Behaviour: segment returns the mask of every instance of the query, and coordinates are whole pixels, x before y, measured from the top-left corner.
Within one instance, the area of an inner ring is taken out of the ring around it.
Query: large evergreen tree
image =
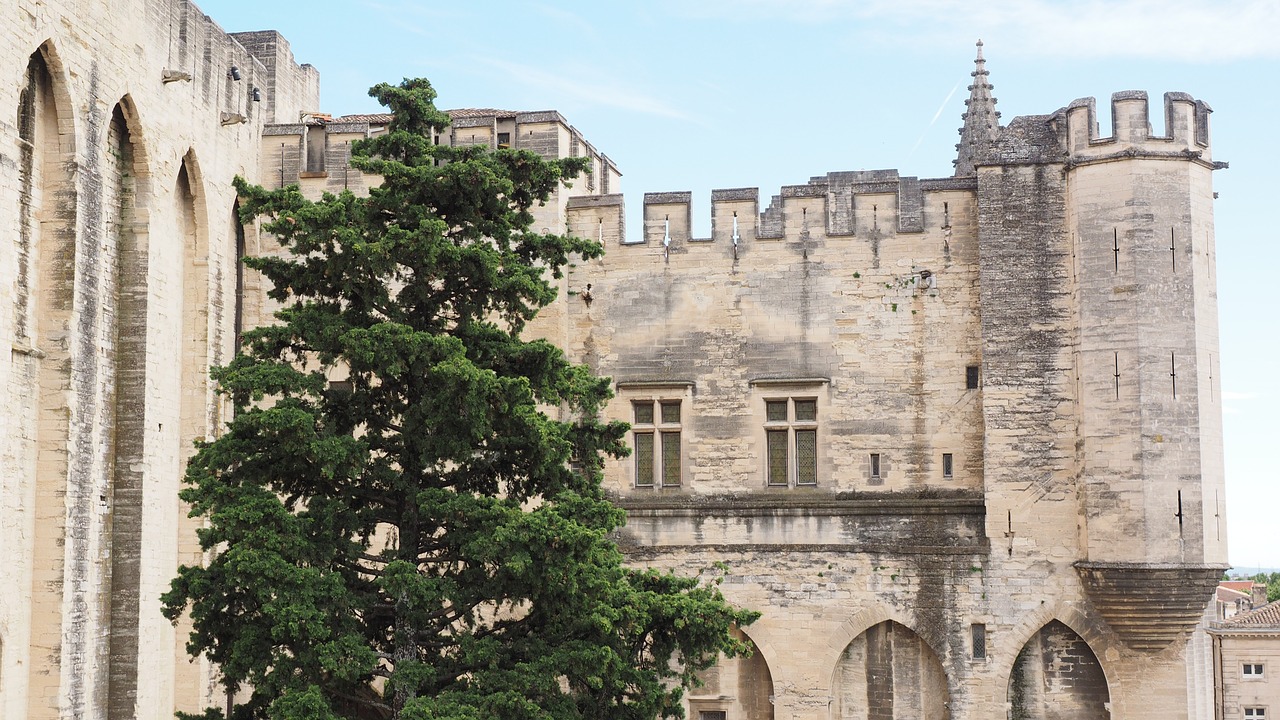
[[[584,239],[532,231],[530,209],[585,166],[578,160],[545,161],[528,151],[441,147],[431,140],[448,122],[425,79],[370,90],[394,114],[387,134],[354,144],[352,165],[384,180],[365,197],[346,193],[310,203],[294,186],[273,192],[239,182],[244,221],[260,218],[288,255],[245,259],[272,281],[279,323],[246,332],[242,354],[212,375],[238,409],[224,435],[201,447],[189,465],[183,497],[208,524],[200,535],[208,564],[181,569],[163,603],[171,620],[189,608],[194,625],[188,649],[217,663],[229,688],[240,691],[234,718],[651,718],[678,714],[681,688],[721,653],[741,652],[728,629],[755,616],[729,607],[714,588],[679,576],[625,568],[609,536],[625,519],[600,490],[602,457],[622,453],[625,425],[597,421],[610,387],[546,342],[521,339],[524,325],[556,295],[547,277],[558,275],[571,256],[597,257],[602,248]],[[349,373],[350,383],[328,383],[334,370]],[[544,408],[551,408],[569,421],[549,419]]]

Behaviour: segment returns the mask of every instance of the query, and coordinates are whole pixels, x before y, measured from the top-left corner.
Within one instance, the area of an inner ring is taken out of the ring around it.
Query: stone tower
[[[1212,171],[1226,165],[1211,161],[1207,105],[1179,92],[1163,96],[1163,134],[1153,134],[1145,92],[1113,94],[1111,135],[1100,136],[1091,97],[1046,116],[1019,117],[987,146],[962,143],[958,171],[964,165],[967,147],[974,147],[981,261],[986,506],[989,537],[1002,543],[1008,556],[1071,553],[1089,604],[1129,651],[1141,657],[1167,658],[1177,653],[1203,613],[1205,598],[1226,565],[1213,212]],[[1128,682],[1155,692],[1189,685],[1183,711],[1196,718],[1205,709],[1202,639],[1198,633],[1186,649],[1186,669],[1154,662]],[[1140,717],[1140,710],[1113,696],[1115,717]],[[961,136],[973,133],[968,117]]]
[[[1077,565],[1092,600],[1113,627],[1134,647],[1162,648],[1201,615],[1204,586],[1216,581],[1225,562],[1220,392],[1216,387],[1217,320],[1208,106],[1178,92],[1164,96],[1165,135],[1152,135],[1145,92],[1124,92],[1112,96],[1112,135],[1099,138],[1092,99],[1080,100],[1048,117],[1017,118],[977,160],[984,353],[988,523],[1010,535],[1010,553],[1022,543],[1059,545],[1075,535],[1080,559]],[[1076,503],[1079,513],[1066,513],[1058,503]]]
[[[1212,170],[1225,165],[1211,161],[1207,105],[1179,92],[1164,96],[1164,134],[1152,134],[1146,94],[1129,92],[1112,96],[1112,137],[1098,138],[1091,100],[1073,103],[1065,112],[1067,210],[1067,226],[1075,259],[1077,313],[1080,337],[1077,352],[1083,560],[1076,565],[1094,606],[1129,647],[1163,658],[1176,651],[1183,633],[1200,618],[1206,588],[1215,584],[1227,564],[1216,294]],[[1200,669],[1209,666],[1204,635],[1197,631],[1187,649],[1188,717],[1206,716],[1210,685]],[[1179,687],[1183,677],[1173,668],[1163,687]]]

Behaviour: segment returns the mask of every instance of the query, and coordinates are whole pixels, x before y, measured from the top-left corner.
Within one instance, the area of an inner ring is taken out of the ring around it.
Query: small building
[[[1255,603],[1255,597],[1249,588],[1242,589],[1238,587],[1241,583],[1224,581],[1220,583],[1216,591],[1215,602],[1214,620],[1222,621],[1251,610],[1257,605],[1265,603],[1265,591],[1264,591],[1262,603]]]
[[[1250,579],[1242,580],[1225,580],[1219,583],[1219,587],[1233,590],[1249,596],[1250,605],[1249,609],[1260,607],[1267,603],[1267,585]]]
[[[1231,720],[1244,718],[1255,720],[1280,716],[1280,645],[1280,600],[1213,624],[1209,630],[1212,642],[1215,683],[1215,720]]]

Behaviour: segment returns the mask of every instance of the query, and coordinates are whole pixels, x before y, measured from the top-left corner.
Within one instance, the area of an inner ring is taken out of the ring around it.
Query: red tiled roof
[[[1222,627],[1246,627],[1274,626],[1280,629],[1280,601],[1274,601],[1258,608],[1235,616],[1223,622]]]
[[[1238,600],[1251,598],[1251,594],[1226,587],[1225,583],[1218,586],[1216,596],[1217,601],[1222,602],[1233,602]]]
[[[1251,580],[1232,580],[1228,581],[1220,581],[1219,586],[1247,594],[1252,592],[1252,588],[1255,583]]]

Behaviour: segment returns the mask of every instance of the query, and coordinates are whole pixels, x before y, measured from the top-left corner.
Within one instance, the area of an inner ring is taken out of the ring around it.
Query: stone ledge
[[[747,553],[751,552],[772,553],[810,553],[835,556],[842,555],[924,556],[933,557],[985,557],[987,547],[962,546],[882,544],[870,543],[857,545],[820,543],[798,544],[759,543],[755,544],[706,543],[654,546],[629,544],[622,537],[619,541],[619,550],[630,558],[657,558],[674,554],[725,553]]]
[[[661,511],[674,511],[661,514],[731,514],[737,516],[789,514],[838,515],[943,514],[985,515],[985,502],[980,494],[960,491],[940,491],[936,493],[885,493],[865,492],[833,494],[809,490],[789,490],[745,495],[709,495],[671,494],[644,496],[611,497],[611,501],[633,514],[657,514]]]
[[[831,550],[894,554],[925,554],[941,552],[982,555],[990,551],[985,532],[985,508],[982,499],[968,496],[938,497],[890,493],[869,497],[794,490],[776,493],[762,492],[746,496],[712,497],[668,494],[614,499],[628,514],[627,525],[617,533],[621,547],[648,547],[658,553],[687,552],[700,546],[745,550],[768,548],[820,553]]]

